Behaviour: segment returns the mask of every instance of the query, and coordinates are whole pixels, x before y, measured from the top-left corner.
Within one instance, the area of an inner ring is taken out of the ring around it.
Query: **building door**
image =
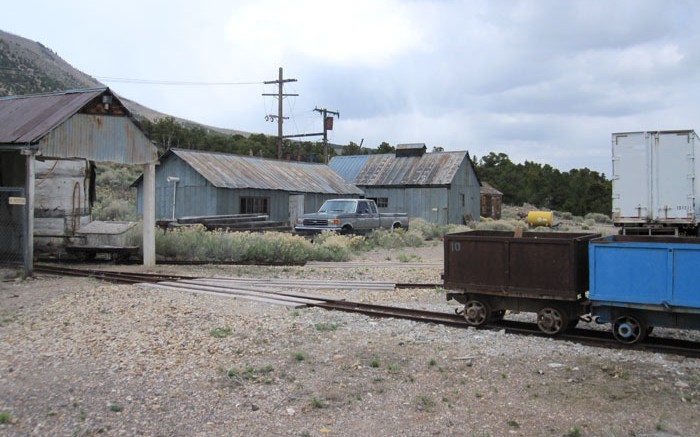
[[[295,223],[297,218],[304,214],[304,194],[289,194],[289,224],[293,227]]]
[[[27,244],[27,220],[27,208],[24,188],[20,187],[0,187],[0,239],[3,243],[0,246],[0,265],[19,265],[26,264]]]

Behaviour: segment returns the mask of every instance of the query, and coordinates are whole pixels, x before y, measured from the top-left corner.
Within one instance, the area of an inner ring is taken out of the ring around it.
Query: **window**
[[[269,214],[269,199],[262,197],[242,197],[240,200],[240,214]]]
[[[460,194],[461,202],[461,206],[464,207],[465,207],[465,194]]]
[[[373,198],[370,200],[374,200],[377,205],[377,207],[381,208],[385,208],[388,207],[388,198]]]

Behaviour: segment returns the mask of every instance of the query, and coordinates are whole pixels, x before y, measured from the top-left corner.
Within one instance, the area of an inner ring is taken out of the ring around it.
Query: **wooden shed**
[[[23,263],[28,274],[33,270],[35,215],[37,220],[59,216],[64,222],[68,210],[72,221],[70,225],[74,232],[89,217],[90,169],[93,162],[111,162],[143,166],[147,182],[143,234],[144,264],[150,265],[155,263],[154,217],[153,212],[154,198],[153,181],[158,150],[142,131],[117,96],[107,87],[22,96],[0,97],[0,238],[7,243],[0,248],[0,263]],[[50,172],[63,172],[71,196],[65,196],[58,186],[41,187]],[[42,190],[48,194],[37,197],[36,192]],[[61,194],[52,197],[51,192]],[[37,179],[37,171],[42,177]]]
[[[490,218],[497,220],[501,219],[502,203],[502,198],[503,194],[488,183],[482,181],[480,193],[481,195],[481,217]]]

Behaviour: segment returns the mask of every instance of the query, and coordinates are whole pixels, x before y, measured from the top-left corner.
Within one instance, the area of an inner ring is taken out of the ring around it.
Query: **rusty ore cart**
[[[550,232],[524,232],[520,233],[505,231],[469,231],[445,235],[444,243],[444,288],[454,291],[447,293],[447,300],[455,299],[464,305],[463,315],[468,324],[478,326],[502,318],[507,310],[515,312],[536,312],[538,328],[546,334],[555,335],[577,324],[580,316],[589,313],[589,304],[586,294],[589,284],[589,271],[588,242],[601,234]]]

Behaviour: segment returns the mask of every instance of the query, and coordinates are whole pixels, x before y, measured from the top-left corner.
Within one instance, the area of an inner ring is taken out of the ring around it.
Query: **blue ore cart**
[[[687,329],[700,329],[700,238],[684,238],[617,235],[591,240],[589,250],[590,292],[591,312],[602,323],[612,323],[613,334],[618,341],[630,344],[642,341],[654,326]]]

